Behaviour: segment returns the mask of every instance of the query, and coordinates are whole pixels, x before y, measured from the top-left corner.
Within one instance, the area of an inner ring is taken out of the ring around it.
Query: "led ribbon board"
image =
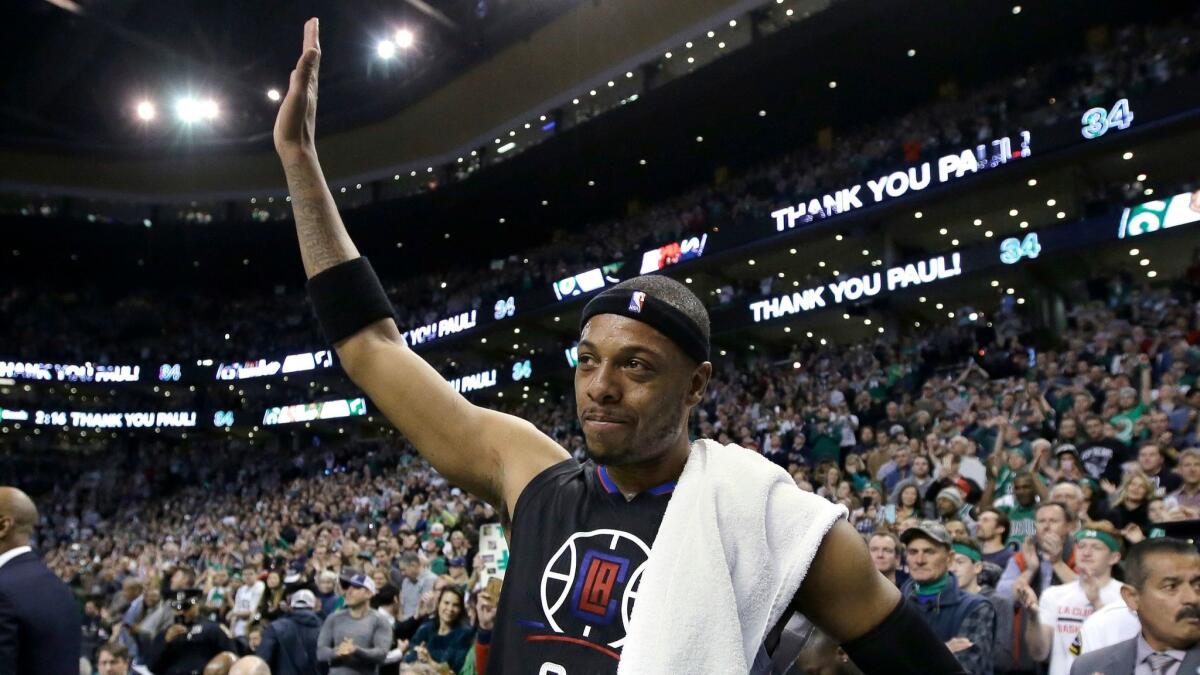
[[[0,361],[0,377],[16,379],[89,383],[104,383],[137,382],[140,376],[140,366],[132,365],[95,365],[89,362],[82,364],[61,364]]]
[[[701,257],[708,239],[708,235],[704,234],[699,237],[693,237],[670,243],[643,253],[640,274],[647,274],[684,261]]]
[[[1018,137],[1018,148],[1014,150],[1012,139],[1005,137],[940,157],[935,163],[927,162],[868,181],[864,184],[858,184],[791,206],[784,207],[771,213],[776,232],[792,228],[800,224],[861,208],[865,205],[876,204],[926,189],[931,185],[948,183],[985,169],[1003,165],[1011,161],[1031,156],[1031,136],[1029,131],[1021,131]]]
[[[883,272],[875,272],[854,276],[800,291],[780,295],[750,303],[749,308],[756,323],[794,314],[830,307],[857,300],[957,276],[963,274],[961,253],[956,252],[904,265],[893,267]]]
[[[219,363],[216,370],[216,380],[240,380],[306,371],[322,368],[327,368],[333,365],[333,350],[320,350],[285,356],[283,360],[258,359],[239,363]]]
[[[1178,194],[1163,200],[1152,200],[1124,210],[1121,217],[1117,237],[1122,239],[1136,237],[1179,226],[1200,222],[1200,190]]]
[[[268,426],[309,421],[324,420],[366,415],[366,403],[364,398],[357,398],[298,404],[286,406],[268,408],[264,414],[261,424]]]
[[[439,320],[432,323],[414,328],[401,334],[407,345],[418,345],[476,327],[477,322],[476,318],[477,314],[476,309]]]
[[[197,413],[190,411],[166,412],[89,412],[45,411],[37,410],[34,416],[34,424],[49,426],[67,426],[79,428],[104,429],[161,428],[190,428],[196,426]]]

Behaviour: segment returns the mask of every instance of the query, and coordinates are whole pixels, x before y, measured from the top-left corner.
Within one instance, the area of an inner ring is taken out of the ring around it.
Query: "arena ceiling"
[[[154,153],[196,144],[242,147],[267,143],[276,105],[268,96],[269,89],[285,90],[287,74],[297,58],[301,23],[310,16],[322,16],[326,57],[322,66],[321,126],[327,133],[356,127],[388,117],[574,7],[579,0],[260,0],[18,0],[6,4],[5,43],[9,57],[0,64],[0,145],[10,148],[40,148],[63,152]],[[214,101],[220,108],[220,119],[202,129],[183,130],[175,124],[147,123],[137,117],[137,103],[144,100],[155,103],[160,123],[179,99],[189,95]],[[378,43],[410,29],[414,44],[386,59],[380,57]]]

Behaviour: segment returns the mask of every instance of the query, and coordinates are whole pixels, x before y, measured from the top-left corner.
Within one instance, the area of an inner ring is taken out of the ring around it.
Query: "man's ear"
[[[1137,590],[1132,586],[1128,584],[1123,584],[1120,590],[1120,593],[1127,606],[1133,611],[1138,611],[1138,607],[1139,595]]]
[[[697,366],[693,372],[689,386],[686,403],[690,406],[698,405],[702,401],[712,376],[713,367],[711,362],[705,361]]]

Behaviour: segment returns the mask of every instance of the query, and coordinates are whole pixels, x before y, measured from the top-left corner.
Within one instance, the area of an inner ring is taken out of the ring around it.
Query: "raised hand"
[[[315,120],[317,101],[319,67],[321,54],[319,40],[319,19],[311,18],[305,23],[302,53],[290,75],[288,91],[281,104],[274,128],[274,141],[277,152],[282,157],[300,152],[315,152]]]
[[[1026,536],[1022,541],[1020,549],[1026,564],[1026,569],[1035,574],[1040,564],[1040,557],[1037,545],[1035,543],[1032,536]]]

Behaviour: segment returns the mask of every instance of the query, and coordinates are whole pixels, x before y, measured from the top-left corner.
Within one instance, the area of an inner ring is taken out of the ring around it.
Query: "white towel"
[[[787,472],[755,452],[733,444],[723,446],[706,438],[694,443],[658,531],[640,583],[617,675],[652,675],[712,673],[722,675],[748,673],[767,635],[794,597],[824,536],[838,519],[846,516],[846,509],[797,488]]]

